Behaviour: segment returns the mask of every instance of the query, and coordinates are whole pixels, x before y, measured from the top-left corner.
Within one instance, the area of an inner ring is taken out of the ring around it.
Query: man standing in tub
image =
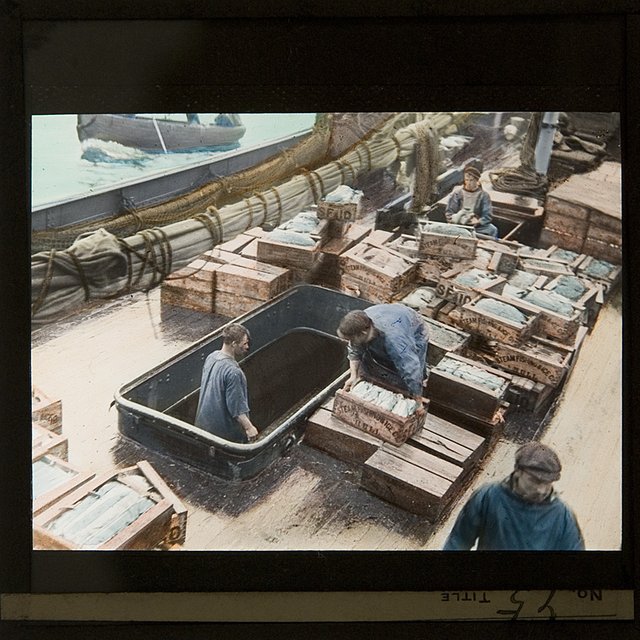
[[[236,360],[249,350],[250,335],[248,330],[240,324],[231,324],[222,330],[223,343],[222,348],[209,354],[204,362],[198,407],[196,414],[195,425],[220,437],[233,442],[246,443],[257,438],[258,431],[249,418],[249,410],[246,377]]]

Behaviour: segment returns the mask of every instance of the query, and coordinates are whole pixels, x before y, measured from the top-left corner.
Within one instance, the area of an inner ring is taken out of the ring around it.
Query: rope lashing
[[[227,176],[216,176],[216,182],[220,184],[221,188],[225,193],[229,194],[232,190],[231,186],[232,182]]]
[[[53,266],[56,253],[56,249],[51,249],[48,260],[46,273],[41,286],[39,294],[36,300],[32,305],[32,315],[34,315],[41,307],[48,293],[52,277]]]
[[[398,159],[401,159],[402,147],[400,142],[395,135],[390,138],[396,148],[397,156]]]
[[[132,259],[132,251],[131,247],[127,244],[125,240],[121,238],[117,238],[117,241],[127,259],[127,282],[125,286],[125,291],[131,291],[132,287],[133,270]]]
[[[257,198],[261,203],[263,207],[263,221],[264,223],[267,219],[268,209],[268,203],[265,196],[261,193],[257,192],[253,194],[253,197]]]
[[[76,255],[74,250],[70,250],[66,253],[71,259],[75,266],[81,283],[83,287],[85,295],[85,301],[88,301],[90,298],[90,289],[89,284],[80,261]]]
[[[327,194],[326,189],[324,183],[321,176],[318,172],[312,171],[311,174],[312,175],[317,179],[320,185],[321,191],[321,197],[322,197]]]
[[[160,236],[161,241],[159,246],[163,260],[163,267],[162,274],[164,279],[172,271],[173,252],[169,238],[162,228],[154,227],[152,230]]]
[[[201,223],[209,233],[212,241],[212,248],[216,246],[221,240],[219,232],[214,225],[213,220],[206,214],[202,213],[194,216],[193,215],[193,219]]]
[[[357,176],[357,172],[356,171],[350,162],[345,159],[343,159],[339,160],[340,163],[348,168],[352,175],[352,180],[355,180]],[[345,181],[346,183],[346,178]]]
[[[274,187],[270,189],[273,193],[277,204],[278,210],[277,208],[278,213],[276,222],[276,226],[280,225],[282,220],[282,215],[283,211],[281,198],[277,188]],[[248,230],[251,227],[247,227]]]
[[[249,220],[248,227],[246,228],[250,228],[254,226],[253,223],[254,217],[253,210],[253,206],[249,198],[245,198],[243,199],[247,206],[249,215]]]
[[[346,177],[344,171],[344,164],[339,161],[333,161],[331,164],[336,166],[340,172],[341,179],[341,183],[345,183],[346,181]]]
[[[310,171],[306,169],[302,169],[302,174],[306,179],[310,189],[312,193],[312,197],[315,204],[318,202],[320,198],[316,189],[316,185]]]
[[[138,276],[133,284],[139,285],[148,265],[151,265],[151,270],[152,278],[150,288],[156,285],[156,274],[158,270],[155,251],[153,249],[153,238],[148,230],[142,230],[140,234],[144,242],[145,250],[144,259],[142,262]]]

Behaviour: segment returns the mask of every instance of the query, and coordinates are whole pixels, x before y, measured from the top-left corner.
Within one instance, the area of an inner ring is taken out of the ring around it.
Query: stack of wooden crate
[[[94,473],[69,462],[68,439],[62,434],[62,402],[34,386],[32,392],[32,500],[34,543],[35,549],[75,549],[83,547],[51,532],[47,526],[61,515],[74,510],[82,500],[87,499],[86,506],[95,500],[95,492],[109,481],[121,475],[132,477],[138,475],[145,477],[145,489],[151,489],[161,497],[153,509],[124,528],[113,538],[100,545],[90,548],[111,549],[132,548],[141,549],[170,548],[185,542],[187,510],[147,461],[141,461],[136,466],[96,479]],[[97,529],[103,514],[98,508],[85,520]],[[103,526],[108,527],[111,523],[106,519]]]
[[[544,227],[539,240],[545,245],[556,245],[577,252],[618,264],[622,261],[622,251],[621,164],[613,162],[604,162],[599,168],[586,174],[576,174],[548,193],[545,205]]]
[[[452,414],[471,421],[478,430],[492,441],[496,440],[500,434],[505,411],[507,407],[506,397],[511,380],[511,375],[482,363],[454,353],[450,353],[444,356],[430,372],[427,384],[426,394],[432,403]],[[453,370],[463,370],[474,374],[466,376],[457,375]]]
[[[296,284],[308,281],[310,271],[316,267],[321,255],[321,247],[328,241],[329,227],[329,220],[318,219],[315,229],[307,235],[314,242],[308,246],[286,242],[278,241],[276,233],[279,229],[275,229],[273,233],[266,233],[257,239],[257,259],[262,262],[291,270],[292,283]],[[306,213],[313,214],[313,211],[300,213]]]
[[[214,300],[214,309],[216,314],[232,318],[239,316],[261,305],[289,288],[291,284],[291,273],[288,269],[240,256],[235,261],[220,266],[216,272]]]
[[[377,231],[368,236],[364,240],[342,254],[340,258],[341,274],[340,289],[345,292],[377,303],[396,302],[406,295],[416,283],[417,261],[390,248],[385,240],[392,236],[386,232]],[[381,235],[387,236],[380,242]]]
[[[291,274],[288,269],[256,260],[258,239],[266,233],[258,227],[247,231],[203,254],[183,268],[173,273],[162,283],[160,303],[183,307],[233,318],[248,312],[287,289],[291,284]]]
[[[170,274],[163,282],[161,286],[161,304],[177,306],[207,313],[215,313],[215,305],[216,273],[221,266],[238,260],[241,256],[240,252],[256,238],[246,232],[202,254],[184,267]]]
[[[214,313],[215,273],[222,263],[209,260],[206,256],[201,256],[184,267],[170,274],[163,282],[161,286],[161,305],[168,305],[177,306],[207,313]]]
[[[355,464],[360,476],[360,484],[367,491],[405,510],[423,515],[433,523],[451,508],[477,469],[481,459],[489,449],[489,441],[484,437],[428,412],[423,425],[401,444],[396,445],[345,422],[333,411],[335,399],[331,398],[307,420],[304,442],[341,460]]]
[[[343,223],[335,221],[330,221],[328,239],[320,249],[320,258],[310,278],[310,282],[338,289],[340,285],[341,275],[340,256],[367,237],[372,231],[372,225],[363,223]]]

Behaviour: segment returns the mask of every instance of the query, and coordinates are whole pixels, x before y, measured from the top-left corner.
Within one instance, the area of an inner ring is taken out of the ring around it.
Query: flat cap
[[[524,445],[518,449],[515,455],[515,467],[526,471],[542,482],[552,482],[556,481],[560,478],[562,466],[558,457],[552,449],[545,445],[539,442],[531,442]]]
[[[473,175],[477,180],[481,177],[481,173],[479,169],[473,165],[468,165],[463,169],[463,174],[469,174]]]

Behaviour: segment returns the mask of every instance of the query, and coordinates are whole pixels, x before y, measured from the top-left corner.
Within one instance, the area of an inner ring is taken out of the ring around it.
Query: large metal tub
[[[342,385],[347,376],[346,347],[336,336],[337,325],[348,311],[369,307],[369,302],[318,286],[302,285],[289,290],[258,308],[234,320],[244,325],[251,332],[251,351],[240,363],[247,376],[252,420],[261,431],[257,440],[247,444],[230,442],[194,426],[203,363],[208,354],[222,347],[222,327],[162,364],[120,388],[115,395],[119,429],[122,434],[162,454],[179,459],[216,475],[230,479],[247,479],[261,472],[302,437],[306,418],[331,394]]]

